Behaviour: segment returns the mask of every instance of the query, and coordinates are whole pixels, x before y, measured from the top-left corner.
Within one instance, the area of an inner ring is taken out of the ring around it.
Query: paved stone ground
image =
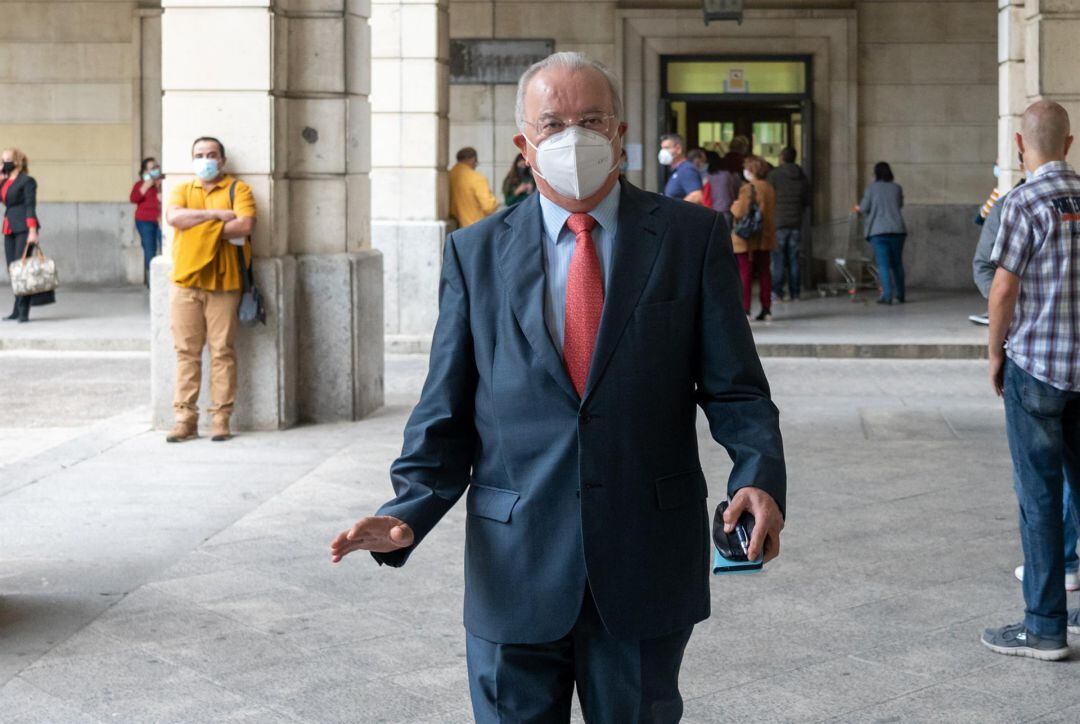
[[[115,405],[95,405],[100,421],[72,412],[60,419],[88,426],[78,437],[0,468],[0,717],[6,722],[279,722],[469,722],[461,624],[463,505],[454,509],[402,570],[381,569],[362,555],[331,566],[326,544],[337,531],[384,500],[390,491],[386,469],[400,446],[401,428],[424,372],[424,358],[404,357],[388,361],[389,406],[367,421],[240,436],[225,446],[202,440],[171,447],[147,429],[145,408],[116,416]],[[1011,569],[1020,558],[1002,413],[978,361],[765,360],[782,413],[790,468],[789,523],[782,556],[764,574],[713,579],[713,617],[696,628],[681,675],[688,721],[1078,721],[1080,663],[1049,664],[995,656],[977,642],[983,627],[1017,620],[1022,603]],[[88,393],[70,369],[111,363],[44,356],[32,360],[34,379],[56,379],[41,400]],[[701,425],[703,463],[714,492],[721,493],[729,462]],[[35,429],[49,412],[23,399],[9,433]],[[115,360],[115,379],[142,390],[136,360]],[[28,360],[0,353],[0,380],[20,379]]]
[[[844,297],[820,298],[810,293],[802,301],[776,303],[772,323],[752,323],[757,343],[774,355],[817,356],[920,356],[903,350],[914,346],[930,352],[922,356],[942,357],[942,347],[960,348],[953,356],[972,356],[985,353],[986,328],[973,326],[966,316],[985,311],[985,301],[975,292],[912,290],[908,304],[886,307],[874,304],[874,293],[864,292],[853,302]],[[31,324],[0,323],[0,350],[86,350],[147,351],[150,343],[147,293],[140,287],[119,288],[64,288],[58,291],[58,304],[34,309]],[[8,310],[11,304],[10,292],[0,287],[0,310]],[[832,348],[829,352],[817,351],[822,347]],[[880,350],[884,346],[893,348],[891,352]]]

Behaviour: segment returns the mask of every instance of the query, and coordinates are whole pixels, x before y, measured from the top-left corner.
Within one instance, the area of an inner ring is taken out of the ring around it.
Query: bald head
[[[1044,100],[1035,103],[1028,107],[1022,118],[1021,131],[1025,154],[1032,153],[1050,159],[1064,158],[1068,141],[1071,137],[1070,132],[1070,120],[1067,112],[1059,103]]]

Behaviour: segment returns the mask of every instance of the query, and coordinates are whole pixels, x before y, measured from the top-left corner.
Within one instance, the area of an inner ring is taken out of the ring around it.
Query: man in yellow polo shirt
[[[478,164],[478,155],[475,149],[466,146],[456,153],[457,162],[449,173],[450,205],[450,215],[454,217],[462,228],[470,225],[493,213],[498,206],[498,201],[492,193],[486,177],[475,170]]]
[[[174,265],[170,295],[170,322],[177,359],[177,376],[174,400],[175,426],[166,438],[168,442],[180,442],[197,437],[202,352],[205,345],[209,346],[211,370],[210,381],[212,404],[208,410],[212,417],[211,439],[224,442],[231,436],[229,421],[234,406],[236,387],[236,359],[234,345],[238,308],[242,291],[242,269],[237,250],[242,250],[245,265],[251,262],[250,236],[255,226],[256,209],[250,186],[223,172],[226,158],[224,145],[217,138],[201,137],[194,142],[192,150],[194,179],[173,188],[166,211],[166,220],[175,230],[172,247]]]

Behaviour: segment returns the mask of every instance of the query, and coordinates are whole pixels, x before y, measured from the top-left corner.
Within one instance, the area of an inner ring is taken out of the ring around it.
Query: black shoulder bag
[[[235,246],[241,271],[242,287],[242,294],[238,312],[238,319],[243,327],[252,327],[259,323],[266,324],[266,314],[262,297],[254,282],[251,265],[247,264],[245,260],[243,245]],[[234,180],[230,187],[229,193],[231,210],[234,204],[236,181]]]

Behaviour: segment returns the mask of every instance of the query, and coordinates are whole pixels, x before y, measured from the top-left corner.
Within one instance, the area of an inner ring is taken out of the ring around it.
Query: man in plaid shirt
[[[1030,181],[1007,195],[991,260],[998,265],[989,297],[989,350],[991,382],[997,395],[1004,397],[1007,430],[1020,509],[1020,530],[1025,559],[1023,589],[1026,606],[1024,622],[984,631],[982,642],[996,652],[1054,661],[1068,657],[1067,632],[1080,634],[1080,608],[1068,612],[1064,580],[1063,533],[1063,481],[1072,487],[1073,515],[1080,517],[1080,340],[1080,177],[1064,160],[1073,140],[1067,111],[1055,102],[1040,101],[1027,108],[1017,140]]]

